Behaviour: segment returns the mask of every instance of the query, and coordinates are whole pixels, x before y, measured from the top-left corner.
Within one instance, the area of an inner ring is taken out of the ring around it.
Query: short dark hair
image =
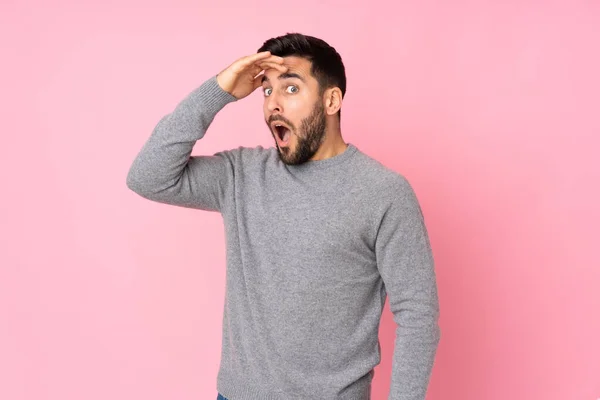
[[[340,55],[335,49],[323,40],[315,37],[297,33],[288,33],[288,34],[269,39],[259,48],[257,52],[270,51],[271,54],[282,57],[291,56],[296,56],[304,58],[312,62],[311,72],[318,82],[321,95],[327,88],[334,87],[339,87],[343,98],[346,91],[346,81],[345,68]]]

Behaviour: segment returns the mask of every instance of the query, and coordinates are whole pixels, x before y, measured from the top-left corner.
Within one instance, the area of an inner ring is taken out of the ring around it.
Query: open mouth
[[[288,142],[291,136],[291,131],[288,127],[281,123],[277,122],[273,124],[273,128],[280,141],[283,144],[289,143]]]

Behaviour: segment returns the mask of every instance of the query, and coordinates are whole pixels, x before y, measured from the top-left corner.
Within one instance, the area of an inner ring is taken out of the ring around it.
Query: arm
[[[130,168],[127,178],[128,187],[143,197],[159,202],[207,210],[220,211],[228,188],[232,186],[233,167],[228,160],[228,152],[220,152],[210,156],[190,157],[195,142],[203,137],[218,112],[228,103],[244,98],[261,86],[261,72],[270,67],[286,73],[282,57],[274,56],[267,51],[240,58],[188,95],[170,114],[166,115],[159,121],[150,137],[141,150]]]
[[[218,112],[229,103],[237,99],[233,96],[220,88],[215,77],[212,77],[192,92],[176,106],[174,110],[160,119],[149,138],[133,162],[127,177],[127,186],[141,196],[154,201],[176,205],[215,211],[220,209],[224,193],[232,178],[232,168],[227,159],[221,152],[211,156],[190,156],[195,142],[203,137]]]
[[[438,325],[439,309],[437,289],[433,258],[422,212],[416,196],[409,183],[403,177],[393,192],[394,196],[382,219],[377,238],[376,247],[377,264],[390,300],[390,308],[397,325],[389,400],[425,400],[427,389],[440,337],[440,330]]]

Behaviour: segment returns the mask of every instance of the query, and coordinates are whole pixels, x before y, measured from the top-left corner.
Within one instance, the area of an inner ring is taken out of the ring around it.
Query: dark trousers
[[[219,393],[218,394],[217,400],[229,400],[223,396]]]

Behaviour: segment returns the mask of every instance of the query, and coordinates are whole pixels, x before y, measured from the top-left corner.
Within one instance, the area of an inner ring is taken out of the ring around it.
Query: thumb
[[[261,74],[254,78],[253,85],[253,90],[255,90],[258,88],[262,86],[262,81],[264,74]]]

